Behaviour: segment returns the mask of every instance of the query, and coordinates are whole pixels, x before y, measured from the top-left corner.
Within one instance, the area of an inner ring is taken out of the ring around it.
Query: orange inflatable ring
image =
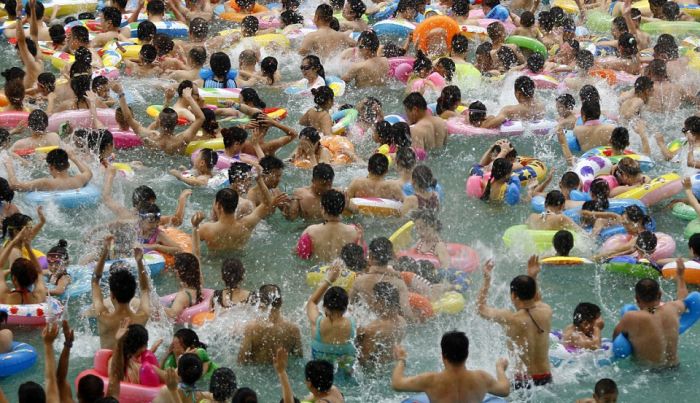
[[[200,326],[204,325],[204,323],[211,321],[213,321],[216,317],[215,313],[213,312],[201,312],[197,314],[192,318],[192,325],[196,326]]]
[[[4,94],[0,94],[0,107],[4,107],[10,104],[8,100]]]
[[[409,293],[408,297],[410,306],[415,315],[422,320],[428,319],[434,316],[434,312],[432,304],[428,298],[422,295],[415,293]]]
[[[243,14],[241,8],[235,0],[230,1],[226,4],[235,11],[230,11],[221,13],[220,18],[222,19],[239,23],[247,16],[251,14]],[[267,7],[256,3],[252,10],[252,14],[263,13],[269,11]]]
[[[342,136],[334,135],[332,136],[326,136],[320,140],[321,145],[329,151],[332,157],[331,160],[331,164],[336,165],[345,165],[351,163],[352,161],[351,155],[354,154],[354,146],[350,140]]]
[[[192,242],[191,235],[186,233],[178,228],[170,227],[161,227],[160,230],[163,233],[169,238],[175,242],[182,252],[192,253]],[[165,265],[166,269],[173,268],[174,266],[174,256],[169,254],[162,253],[158,252],[163,256],[165,260]]]
[[[593,69],[589,71],[589,76],[596,77],[604,79],[607,81],[608,85],[613,86],[617,83],[617,76],[614,70],[608,69]]]
[[[441,28],[445,30],[447,35],[446,42],[448,50],[451,50],[451,43],[453,37],[461,32],[461,28],[457,22],[448,16],[434,16],[428,18],[418,25],[413,32],[414,43],[416,43],[419,48],[425,52],[427,51],[428,39],[428,35],[430,31],[437,28]]]

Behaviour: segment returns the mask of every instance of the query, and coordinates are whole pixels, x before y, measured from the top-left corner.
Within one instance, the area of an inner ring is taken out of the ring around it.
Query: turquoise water
[[[443,238],[447,241],[467,244],[478,250],[482,259],[496,257],[496,266],[490,301],[493,306],[510,307],[507,285],[513,276],[524,272],[526,257],[504,249],[501,236],[507,227],[524,222],[530,211],[526,204],[514,207],[486,205],[479,201],[465,199],[464,188],[467,171],[494,139],[453,138],[445,149],[432,152],[428,164],[447,192],[440,217],[444,225]],[[695,401],[691,388],[700,360],[700,330],[693,328],[682,337],[680,347],[681,366],[677,370],[664,372],[645,372],[628,360],[609,367],[597,368],[585,362],[554,369],[555,385],[525,395],[513,395],[512,401],[520,401],[528,397],[537,402],[562,402],[589,395],[596,380],[604,376],[616,379],[621,392],[621,401],[637,401],[641,395],[650,401]],[[292,249],[307,223],[286,221],[277,214],[258,226],[247,250],[239,254],[247,269],[245,286],[252,290],[265,283],[279,283],[283,291],[285,316],[302,326],[306,359],[310,359],[308,326],[302,306],[311,291],[305,284],[305,270],[311,265],[293,256]],[[442,332],[454,329],[465,331],[472,341],[468,366],[493,372],[496,359],[508,355],[501,327],[477,317],[474,302],[482,277],[477,273],[473,277],[465,311],[458,315],[440,317],[409,329],[405,344],[409,353],[407,374],[440,369],[439,340]],[[633,289],[636,279],[604,272],[600,266],[546,268],[541,276],[542,296],[554,309],[553,328],[561,328],[570,322],[572,312],[577,302],[588,301],[601,305],[607,325],[603,334],[610,337],[621,305],[633,301]],[[233,367],[241,386],[249,386],[257,391],[262,402],[278,401],[280,394],[276,376],[270,367],[242,367],[235,363],[240,339],[236,332],[245,322],[245,314],[234,314],[230,320],[209,326],[199,332],[200,338],[210,345],[209,353],[218,364]],[[115,196],[128,203],[132,189],[141,184],[152,186],[158,195],[158,203],[164,212],[173,211],[178,195],[186,187],[167,174],[167,168],[188,164],[188,157],[169,157],[141,150],[116,153],[119,161],[141,160],[147,166],[131,181],[121,180],[115,187]],[[73,260],[88,252],[89,228],[106,222],[113,218],[105,207],[77,213],[49,209],[47,225],[36,241],[36,248],[46,250],[60,238],[68,239]],[[80,371],[92,367],[92,357],[99,345],[95,329],[79,312],[89,303],[87,296],[67,303],[66,316],[77,333],[70,364],[69,379],[73,380]],[[390,386],[390,367],[372,372],[358,371],[357,384],[341,386],[349,402],[396,402],[409,395],[394,393]],[[557,178],[565,171],[556,138],[527,135],[512,139],[520,155],[535,155],[557,169]],[[162,91],[155,80],[127,80],[125,84],[133,108],[143,123],[148,119],[143,112],[148,104],[161,103]],[[462,94],[465,102],[481,98],[493,112],[501,105],[513,102],[511,79]],[[291,99],[272,91],[260,91],[269,106],[285,106],[290,112],[286,122],[295,126],[299,116],[311,105],[309,99]],[[678,243],[677,255],[686,255],[686,248],[682,236],[683,223],[661,208],[653,209],[659,231],[671,233]],[[364,226],[367,241],[376,236],[387,236],[404,223],[402,219],[381,220],[357,217],[351,220]],[[30,380],[42,382],[41,359],[32,370],[0,380],[4,392],[15,402],[18,384]],[[194,211],[209,211],[214,192],[206,189],[195,189],[187,207],[185,230],[190,231],[189,218]],[[667,137],[676,136],[682,120],[693,111],[683,110],[648,120],[659,122]],[[209,256],[205,252],[204,271],[207,288],[221,288],[219,270],[221,256]],[[286,167],[281,187],[287,191],[308,184],[311,172]],[[395,87],[379,92],[386,113],[401,113],[402,88]],[[363,165],[336,169],[336,187],[346,187],[353,177],[365,176]],[[173,273],[165,273],[153,281],[159,296],[175,292],[178,286]],[[303,359],[290,363],[290,374],[296,395],[303,396]],[[43,350],[39,329],[17,329],[15,339],[33,344],[41,354]],[[161,337],[169,344],[173,328],[165,323],[152,321],[148,326],[152,342]],[[282,56],[285,81],[299,78],[298,56]],[[4,60],[0,64],[3,68],[19,64],[13,50],[4,43],[0,48]],[[353,103],[373,91],[360,91],[336,100],[336,104]],[[604,92],[603,109],[614,110],[616,106],[612,92]],[[550,119],[554,117],[553,94],[544,94]],[[374,145],[359,142],[360,155],[369,157]],[[653,172],[664,173],[679,167],[661,163]],[[663,281],[664,294],[675,295],[674,284]],[[366,318],[366,313],[355,311],[352,315],[362,324]],[[339,64],[326,65],[329,74],[338,73]],[[279,152],[280,157],[289,155],[294,147],[289,146]],[[22,211],[34,215],[19,199]],[[101,184],[102,177],[98,174],[94,183]]]

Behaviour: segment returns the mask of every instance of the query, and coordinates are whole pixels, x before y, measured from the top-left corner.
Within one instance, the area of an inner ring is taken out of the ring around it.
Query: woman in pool
[[[620,160],[617,165],[613,166],[611,174],[614,176],[618,183],[618,186],[611,190],[610,197],[614,197],[627,191],[647,183],[651,180],[647,175],[643,175],[638,161],[625,157]]]
[[[238,88],[235,79],[231,77],[231,62],[229,57],[226,53],[220,52],[214,52],[210,58],[210,67],[212,72],[212,76],[203,81],[203,88]]]
[[[545,196],[544,211],[541,213],[532,213],[526,222],[529,229],[538,230],[543,230],[556,231],[564,229],[574,230],[578,230],[579,226],[570,218],[563,214],[566,200],[561,191],[557,190],[552,190]]]
[[[180,282],[180,287],[170,307],[164,307],[165,312],[169,318],[176,318],[186,309],[203,301],[202,290],[204,282],[200,266],[199,259],[194,254],[188,253],[179,253],[175,255],[175,261],[174,266],[177,277]]]
[[[493,163],[489,178],[487,181],[480,199],[486,201],[504,201],[510,205],[517,204],[520,200],[520,182],[512,177],[513,164],[504,158],[497,158]]]
[[[202,378],[210,378],[212,374],[218,367],[210,358],[207,352],[207,346],[199,340],[197,333],[193,330],[184,328],[176,331],[174,335],[168,351],[161,364],[161,368],[164,370],[171,368],[177,369],[178,362],[181,356],[186,353],[192,353],[198,356],[202,362],[203,372]]]
[[[52,247],[46,254],[47,258],[49,275],[48,283],[52,288],[49,289],[49,295],[61,295],[65,292],[66,288],[71,282],[71,277],[67,272],[67,267],[70,262],[70,258],[66,249],[68,245],[67,241],[60,239],[56,246]]]
[[[436,188],[438,181],[434,178],[431,169],[424,165],[420,165],[413,169],[411,182],[413,190],[413,195],[405,197],[402,207],[402,215],[415,210],[425,210],[438,211],[440,208],[440,198]]]
[[[217,305],[222,308],[230,308],[234,306],[247,303],[251,295],[250,291],[240,287],[245,277],[245,268],[240,260],[234,257],[230,257],[223,261],[221,267],[221,277],[224,284],[225,288],[214,292],[211,302],[211,308],[215,309]]]
[[[427,210],[417,210],[412,213],[411,217],[415,224],[414,229],[419,239],[414,247],[414,251],[419,254],[436,258],[440,263],[440,268],[448,268],[451,262],[450,256],[447,249],[447,245],[442,240],[439,234],[442,228],[442,224],[436,216],[435,211]]]
[[[320,143],[321,138],[317,130],[311,127],[305,127],[299,134],[299,144],[291,160],[294,165],[306,168],[312,168],[319,163],[330,163],[332,157],[329,151],[324,147]]]
[[[325,136],[332,136],[332,131],[333,121],[331,118],[330,111],[333,106],[334,100],[334,92],[326,85],[311,89],[315,106],[306,111],[299,121],[300,125],[314,128]]]
[[[33,240],[43,227],[46,221],[44,216],[42,207],[37,207],[37,214],[39,218],[39,223],[34,225],[32,218],[26,215],[19,213],[13,214],[3,220],[3,252],[7,249],[9,254],[5,260],[0,260],[0,262],[6,262],[7,266],[2,268],[10,267],[14,261],[21,257],[29,259],[29,255],[20,242],[12,244],[12,241],[16,239],[23,229],[28,229],[25,235],[29,241]]]
[[[0,303],[9,305],[38,304],[45,302],[48,294],[42,271],[30,243],[30,229],[24,228],[11,240],[8,242],[0,255],[0,261],[5,262],[15,249],[21,248],[23,252],[27,254],[29,258],[20,257],[16,259],[11,263],[9,272],[10,278],[14,288],[12,290],[8,289],[4,276],[0,284]]]
[[[456,85],[450,85],[443,88],[441,94],[437,100],[436,111],[437,115],[444,119],[459,116],[456,110],[461,104],[461,92]]]
[[[148,341],[149,337],[148,332],[145,327],[139,324],[130,324],[130,319],[123,319],[115,334],[116,346],[110,359],[108,365],[110,378],[113,373],[119,381],[140,385],[151,386],[159,386],[165,378],[165,372],[160,369],[157,359],[153,353],[148,348]]]
[[[302,60],[300,68],[303,78],[300,80],[289,85],[291,87],[299,87],[308,90],[326,85],[324,68],[319,58],[314,55],[307,55]]]
[[[597,64],[599,68],[610,69],[625,72],[634,75],[640,74],[641,70],[641,65],[639,53],[637,46],[637,41],[633,35],[627,32],[621,34],[618,40],[619,57],[610,58],[604,61],[599,60]]]

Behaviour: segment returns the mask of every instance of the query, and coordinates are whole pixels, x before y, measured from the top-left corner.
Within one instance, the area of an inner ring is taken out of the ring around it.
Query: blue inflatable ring
[[[13,342],[12,347],[10,352],[0,354],[0,378],[10,376],[30,368],[37,362],[37,354],[35,348],[28,344],[19,342]]]

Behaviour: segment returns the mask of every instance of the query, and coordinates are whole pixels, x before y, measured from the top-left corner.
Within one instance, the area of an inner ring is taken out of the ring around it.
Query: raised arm
[[[178,204],[177,204],[175,213],[171,216],[161,216],[161,225],[168,225],[178,227],[182,224],[185,212],[185,210],[188,198],[192,195],[192,189],[184,189],[181,193],[178,199]]]
[[[257,206],[253,212],[240,219],[240,222],[247,228],[251,230],[265,217],[274,212],[273,198],[262,177],[261,172],[258,171],[256,179],[256,183],[262,195],[262,203]],[[257,166],[256,169],[260,169]]]
[[[677,293],[676,300],[683,302],[688,295],[688,291],[684,276],[685,274],[685,267],[683,259],[677,259],[676,264],[677,269],[676,270],[676,277]]]
[[[398,345],[394,347],[394,357],[396,361],[396,364],[392,373],[391,384],[394,390],[410,392],[422,392],[429,388],[433,383],[433,376],[431,373],[421,374],[415,376],[407,377],[404,374],[407,354],[405,350],[402,346]]]
[[[143,250],[139,248],[134,248],[134,258],[137,264],[140,293],[140,311],[147,316],[150,316],[151,304],[150,300],[151,288],[149,273],[146,270],[143,260]]]
[[[568,165],[573,167],[574,161],[574,157],[569,147],[563,127],[559,125],[556,130],[557,138],[562,150],[562,152]]]
[[[140,13],[144,6],[144,0],[139,0],[138,3],[137,7],[132,13],[127,21],[127,24],[129,24],[137,21]]]
[[[44,365],[46,400],[47,403],[60,403],[59,388],[58,390],[56,375],[56,365],[53,344],[58,334],[59,329],[57,323],[48,323],[42,331],[42,335],[44,343],[44,356],[45,360]]]
[[[489,260],[484,264],[483,271],[483,283],[477,299],[477,304],[478,314],[482,317],[489,320],[493,320],[499,323],[504,324],[510,316],[510,312],[506,310],[502,310],[490,307],[487,305],[488,293],[490,288],[494,264],[493,260]]]
[[[186,130],[181,133],[178,137],[183,136],[183,141],[188,142],[192,141],[197,134],[203,124],[205,119],[204,115],[199,106],[193,98],[192,95],[192,88],[187,88],[183,90],[183,96],[187,102],[189,106],[190,110],[195,116],[195,120]]]
[[[192,233],[192,252],[197,258],[201,260],[201,250],[199,232],[199,227],[201,223],[205,218],[205,214],[202,212],[196,212],[191,219],[191,223],[193,228]],[[203,278],[201,284],[203,284]]]
[[[262,143],[261,146],[265,155],[274,155],[276,151],[295,140],[298,136],[297,131],[290,127],[285,125],[278,121],[267,116],[264,122],[270,126],[270,127],[274,127],[284,132],[286,136],[277,138],[273,140],[267,141]]]
[[[130,318],[127,317],[121,320],[118,328],[115,334],[115,348],[114,348],[109,369],[110,386],[112,377],[119,381],[123,381],[125,376],[125,365],[123,353],[123,339],[127,332],[130,324]]]
[[[700,204],[694,194],[692,190],[692,186],[691,179],[688,177],[683,179],[684,190],[688,200],[688,204],[694,209],[700,217]]]
[[[76,156],[72,150],[66,150],[70,161],[74,163],[77,167],[81,173],[76,177],[80,177],[84,183],[83,185],[87,184],[92,178],[93,174],[88,165],[80,159],[76,157]]]
[[[136,121],[126,101],[124,92],[123,88],[121,84],[115,81],[113,81],[111,85],[111,89],[117,94],[120,108],[125,119],[130,128],[138,135],[141,137],[146,137],[150,134],[148,129],[144,128],[138,121]]]
[[[114,200],[112,194],[113,181],[117,171],[116,167],[109,166],[105,175],[102,193],[102,202],[119,218],[132,218],[135,214],[130,210]]]
[[[58,367],[56,371],[57,384],[59,392],[60,401],[64,403],[71,403],[74,401],[72,397],[72,392],[70,383],[66,380],[69,366],[70,351],[72,347],[74,339],[74,333],[66,320],[62,320],[62,326],[64,337],[63,349],[62,350],[59,359]]]
[[[651,155],[651,150],[649,140],[647,135],[645,122],[641,118],[635,123],[634,128],[638,135],[639,135],[642,147],[641,153],[644,155],[649,156]]]
[[[278,348],[273,359],[273,365],[280,381],[280,385],[282,390],[282,403],[294,403],[294,397],[293,392],[286,370],[288,359],[288,352],[282,348]]]
[[[654,137],[656,143],[665,160],[669,161],[678,153],[671,152],[667,146],[664,139],[663,134],[659,132],[657,132]]]
[[[92,301],[97,317],[106,310],[105,309],[102,292],[100,285],[100,281],[102,277],[106,260],[107,260],[111,245],[114,240],[114,236],[110,235],[104,238],[102,251],[99,258],[92,275],[91,285]]]
[[[324,279],[313,292],[307,301],[306,306],[306,311],[307,317],[313,330],[315,328],[315,324],[320,314],[318,307],[318,303],[320,302],[328,288],[332,286],[333,282],[338,279],[340,272],[340,266],[338,262],[334,261],[330,269],[328,270]]]
[[[508,364],[507,359],[503,358],[499,358],[496,364],[496,379],[492,378],[489,374],[488,377],[490,378],[487,385],[487,389],[488,393],[501,397],[505,397],[509,395],[511,385],[509,380],[506,375],[506,371]]]

